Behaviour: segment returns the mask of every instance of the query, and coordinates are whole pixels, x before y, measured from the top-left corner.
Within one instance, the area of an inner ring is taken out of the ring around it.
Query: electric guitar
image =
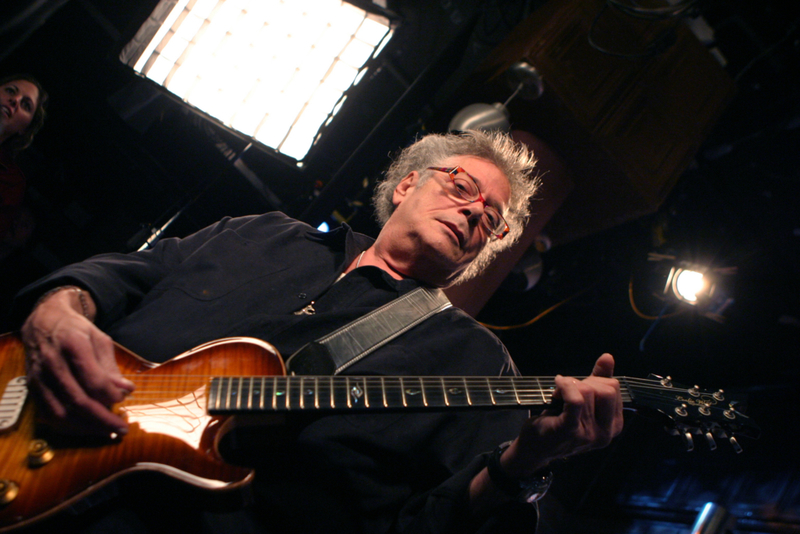
[[[526,377],[286,376],[284,362],[274,346],[252,338],[231,338],[204,344],[163,364],[152,364],[117,345],[116,356],[121,372],[137,385],[134,392],[113,408],[129,421],[129,434],[101,439],[66,438],[50,432],[37,422],[33,402],[26,402],[25,355],[21,340],[9,333],[0,338],[0,532],[7,532],[52,515],[76,503],[125,474],[140,471],[157,471],[202,489],[215,490],[217,495],[246,488],[254,476],[253,469],[226,462],[219,450],[220,439],[248,415],[311,413],[510,408],[519,407],[537,413],[549,406],[555,386],[553,377]],[[626,407],[659,415],[693,447],[693,435],[705,436],[713,447],[715,438],[726,438],[739,453],[738,435],[757,437],[759,430],[752,420],[737,410],[737,402],[722,391],[711,392],[677,387],[667,378],[642,379],[618,377]]]

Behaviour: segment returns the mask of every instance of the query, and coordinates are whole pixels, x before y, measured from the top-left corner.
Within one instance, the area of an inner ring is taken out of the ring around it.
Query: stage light
[[[303,159],[314,142],[322,125],[330,121],[340,108],[348,90],[364,76],[368,60],[377,55],[393,35],[389,20],[369,13],[351,4],[337,0],[162,0],[119,57],[122,61],[187,102],[219,120],[224,124],[299,161]]]
[[[513,91],[504,103],[497,102],[492,104],[480,103],[470,104],[456,113],[449,123],[448,130],[456,132],[471,129],[509,131],[511,126],[510,115],[507,107],[511,100],[518,96],[526,100],[534,100],[540,97],[544,90],[542,78],[536,69],[525,62],[516,62],[502,75],[506,82]]]
[[[698,298],[698,294],[701,294],[704,290],[708,289],[708,285],[702,272],[685,269],[677,269],[674,275],[672,283],[672,289],[677,297],[685,302],[696,303]]]
[[[664,289],[664,294],[675,298],[682,302],[695,305],[702,299],[706,299],[712,295],[715,287],[713,280],[704,274],[706,270],[700,267],[695,266],[687,267],[673,266],[670,271]]]

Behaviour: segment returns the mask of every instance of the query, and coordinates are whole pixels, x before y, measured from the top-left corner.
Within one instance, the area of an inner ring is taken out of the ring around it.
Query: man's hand
[[[115,403],[122,401],[135,385],[121,375],[114,356],[114,346],[111,338],[97,328],[84,314],[95,315],[94,303],[85,291],[82,296],[76,288],[64,288],[48,297],[36,306],[21,329],[22,340],[26,346],[28,385],[37,398],[39,407],[48,422],[63,432],[102,435],[113,433],[122,434],[127,433],[127,424],[123,418],[111,412],[109,408]]]
[[[542,415],[528,420],[518,437],[501,458],[501,465],[510,476],[524,477],[545,466],[552,460],[607,446],[623,429],[622,403],[619,382],[613,378],[614,360],[610,354],[604,354],[597,360],[591,375],[583,380],[560,376],[555,378],[556,388],[552,400],[563,401],[563,407],[560,413],[545,411]]]

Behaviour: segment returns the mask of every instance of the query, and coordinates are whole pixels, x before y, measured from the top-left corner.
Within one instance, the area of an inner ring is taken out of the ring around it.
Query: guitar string
[[[521,394],[538,394],[547,392],[555,389],[555,382],[549,378],[534,379],[495,379],[491,387],[495,389],[510,388]],[[421,381],[422,387],[435,390],[440,389],[443,383],[446,387],[457,387],[465,383],[467,387],[484,388],[486,384],[486,378],[464,377],[402,377],[406,380],[413,382]],[[169,387],[181,381],[186,387],[189,379],[201,387],[208,383],[214,377],[202,375],[144,376],[140,375],[136,377],[139,384],[137,390],[141,390],[146,387],[151,388],[160,385]],[[627,380],[622,382],[622,390],[634,383],[637,391],[643,392],[648,390],[673,393],[689,393],[689,389],[661,386],[651,382],[644,382],[636,380]],[[349,381],[353,383],[364,383],[369,387],[383,387],[388,388],[399,387],[398,378],[362,377],[349,376]],[[272,376],[265,375],[265,378],[277,378],[281,385],[299,385],[301,377],[289,377],[284,375]],[[327,388],[330,377],[302,377],[302,380],[308,384],[321,383]],[[262,377],[217,376],[217,378],[231,378],[249,383],[250,377],[255,381]],[[333,387],[347,387],[345,377],[335,377]],[[409,384],[410,387],[416,387],[420,384]]]
[[[141,385],[146,384],[151,385],[161,383],[171,385],[180,382],[193,381],[203,385],[213,378],[227,378],[249,382],[251,378],[255,381],[260,380],[261,376],[182,375],[161,376],[157,375],[136,375],[136,381]],[[491,387],[496,388],[510,387],[519,392],[537,392],[555,389],[555,381],[545,377],[536,379],[530,378],[513,378],[509,377],[497,378],[493,377]],[[410,377],[403,377],[404,381],[419,382],[425,387],[435,389],[440,388],[443,383],[449,387],[456,387],[464,383],[468,386],[479,387],[484,387],[486,383],[486,377]],[[345,383],[348,378],[350,382],[359,383],[365,383],[374,387],[378,384],[382,384],[388,387],[393,387],[399,384],[399,378],[395,377],[360,376],[334,377],[334,386],[340,386]],[[626,379],[621,382],[622,389],[634,383],[637,390],[649,390],[672,392],[689,392],[688,388],[664,387],[653,382]],[[302,381],[310,383],[327,383],[331,377],[308,376],[304,377],[288,377],[284,375],[264,375],[263,378],[276,378],[279,382],[289,384],[298,384]]]
[[[515,399],[495,398],[495,405],[508,406],[523,404],[527,406],[544,404],[543,400],[553,395],[546,387],[530,389],[521,387],[506,391],[502,384],[493,384],[491,393],[512,396]],[[125,406],[146,402],[146,396],[152,396],[153,402],[172,402],[180,400],[169,396],[176,393],[172,390],[160,390],[149,386],[160,386],[152,384],[140,384],[136,391],[124,401]],[[402,396],[402,390],[417,389],[414,384],[402,388],[399,383],[380,383],[378,377],[368,377],[365,384],[364,377],[349,377],[352,385],[364,385],[366,390],[377,388],[393,398]],[[465,381],[460,378],[444,377],[446,387],[460,386],[462,382],[466,381],[469,390],[470,384],[474,390],[472,395],[479,395],[485,388],[485,378],[466,377]],[[186,392],[182,398],[208,385],[208,378],[201,375],[187,375],[196,380],[195,384],[183,383],[184,388],[194,386],[195,390]],[[282,375],[277,377],[281,386],[287,385],[290,390],[292,385],[299,386],[301,377],[287,377]],[[343,377],[336,377],[339,379],[333,385],[333,394],[338,393],[340,398],[347,390],[347,384]],[[269,380],[269,387],[262,393],[260,384],[255,384],[256,396],[275,396]],[[424,377],[436,381],[436,387],[424,386],[430,393],[437,395],[442,383],[440,377]],[[314,382],[323,377],[303,377],[304,381],[309,380],[310,384],[304,386],[309,391],[318,384]],[[146,382],[163,380],[174,382],[171,377],[148,376]],[[661,396],[639,390],[635,396],[642,397],[661,398]],[[623,386],[622,395],[624,401],[628,402],[633,398],[627,388]],[[676,392],[682,391],[675,388],[652,387],[649,389]],[[323,384],[323,397],[331,394],[330,385]],[[249,404],[250,386],[249,382],[244,388],[243,394],[247,394]],[[536,381],[547,383],[549,379],[541,378]],[[298,403],[301,398],[295,395],[291,397]],[[452,392],[448,394],[453,401],[457,399]],[[248,383],[249,377],[223,377],[227,378],[245,378]],[[278,393],[281,397],[285,393],[281,388]],[[323,383],[327,382],[330,377],[324,377]],[[504,382],[512,382],[506,376]],[[520,402],[516,402],[516,398],[520,398]],[[237,387],[237,394],[232,397],[239,396]],[[255,383],[259,378],[254,378]],[[281,383],[285,380],[286,384]]]

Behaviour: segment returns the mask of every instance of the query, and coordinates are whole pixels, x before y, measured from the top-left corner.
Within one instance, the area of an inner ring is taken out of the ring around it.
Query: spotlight
[[[672,290],[676,298],[682,301],[693,305],[697,303],[699,297],[710,295],[713,289],[713,285],[708,280],[703,273],[695,270],[673,267],[669,275],[665,292]]]

